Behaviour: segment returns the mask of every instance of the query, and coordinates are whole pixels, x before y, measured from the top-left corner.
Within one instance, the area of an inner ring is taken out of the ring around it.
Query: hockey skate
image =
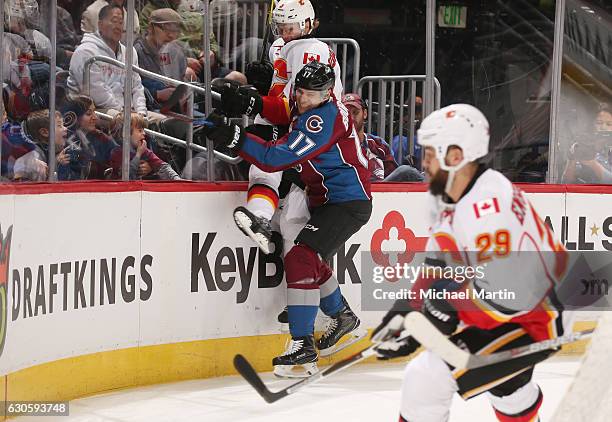
[[[271,252],[270,247],[272,234],[272,230],[270,225],[270,221],[262,217],[256,216],[244,207],[240,206],[235,209],[233,214],[235,222],[239,229],[256,243],[263,253],[268,254]]]
[[[318,358],[314,345],[314,336],[299,337],[292,338],[283,354],[274,358],[272,362],[274,367],[274,375],[278,377],[287,378],[306,378],[318,372],[317,364]]]
[[[359,328],[360,324],[360,320],[352,311],[345,300],[345,308],[337,315],[331,318],[325,332],[317,342],[317,347],[321,356],[329,356],[340,351],[362,339],[367,335],[367,330]],[[343,342],[339,342],[345,335],[349,335]]]
[[[279,330],[283,333],[288,333],[289,331],[288,309],[288,308],[289,307],[285,307],[282,312],[278,314],[277,319],[278,321],[281,325],[281,329]]]

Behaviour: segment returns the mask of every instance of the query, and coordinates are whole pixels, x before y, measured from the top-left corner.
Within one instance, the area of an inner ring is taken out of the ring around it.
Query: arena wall
[[[271,359],[285,344],[275,316],[284,306],[282,262],[277,254],[265,258],[234,226],[231,210],[244,200],[246,183],[209,184],[185,182],[80,183],[68,184],[0,185],[0,224],[4,251],[10,251],[8,259],[0,262],[0,285],[1,317],[0,394],[6,400],[65,400],[109,390],[147,384],[233,374],[232,358],[238,351],[254,362],[258,370],[271,369]],[[333,262],[344,293],[355,309],[360,310],[360,253],[394,247],[379,240],[400,235],[416,246],[423,243],[427,234],[426,185],[387,184],[374,186],[374,211],[369,223],[346,243]],[[612,188],[597,186],[523,185],[531,201],[556,232],[563,231],[565,239],[579,249],[612,250]],[[359,312],[366,327],[372,328],[380,321],[381,312]],[[593,324],[593,315],[585,315],[579,328]],[[565,349],[569,353],[582,353],[584,344]]]

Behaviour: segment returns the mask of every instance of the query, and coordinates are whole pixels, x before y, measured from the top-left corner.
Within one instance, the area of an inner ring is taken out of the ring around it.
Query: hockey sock
[[[285,272],[287,284],[287,297],[289,326],[292,337],[300,337],[314,334],[314,324],[320,301],[320,293],[318,281],[322,279],[330,279],[330,267],[323,263],[315,251],[306,245],[299,244],[294,246],[285,257]]]
[[[537,385],[531,382],[522,387],[515,392],[508,396],[501,397],[490,396],[490,400],[495,412],[497,419],[501,422],[532,422],[538,420],[538,412],[543,400],[543,396],[541,391]]]
[[[324,314],[328,316],[335,316],[341,312],[345,306],[342,297],[337,280],[332,275],[326,282],[320,285],[321,295],[320,307]]]
[[[258,185],[254,185],[249,188],[247,196],[247,209],[255,215],[261,217],[271,220],[274,213],[278,205],[279,198],[275,190],[265,185]]]
[[[290,331],[292,338],[310,336],[314,334],[314,325],[318,309],[318,306],[296,305],[288,305],[288,316]]]

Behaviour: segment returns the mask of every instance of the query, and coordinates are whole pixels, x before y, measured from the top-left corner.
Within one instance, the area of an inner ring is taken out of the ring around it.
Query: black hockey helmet
[[[325,91],[328,89],[333,87],[335,83],[335,74],[333,68],[317,61],[312,61],[303,66],[302,68],[297,74],[294,83],[294,88],[299,88],[318,91]]]

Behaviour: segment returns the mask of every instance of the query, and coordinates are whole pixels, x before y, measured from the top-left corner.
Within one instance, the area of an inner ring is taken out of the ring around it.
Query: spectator
[[[3,55],[3,71],[2,80],[7,83],[11,90],[16,91],[20,91],[24,96],[28,94],[31,87],[30,72],[27,63],[32,59],[32,52],[27,42],[20,35],[7,32],[4,35],[4,45],[1,46]],[[24,119],[28,116],[23,116]]]
[[[562,178],[562,183],[601,183],[608,184],[612,183],[612,110],[608,104],[601,105],[594,121],[594,132],[580,135],[576,141],[570,148],[566,165]]]
[[[203,35],[203,17],[190,2],[181,6],[181,0],[149,0],[141,12],[141,33],[144,33],[149,27],[149,22],[151,14],[157,9],[168,8],[175,10],[180,14],[183,25],[181,34],[179,40],[186,56],[188,65],[201,82],[203,79],[203,68],[205,61],[206,54],[201,50]],[[241,73],[222,66],[219,56],[219,51],[217,42],[213,33],[211,31],[210,38],[211,49],[208,53],[208,58],[211,70],[211,78],[224,78],[234,80],[242,84],[246,84],[246,77]]]
[[[138,55],[140,67],[149,71],[178,80],[184,80],[187,67],[185,56],[180,46],[174,43],[180,33],[181,17],[177,12],[168,8],[154,10],[150,17],[148,29],[145,36],[137,40],[134,45]],[[161,104],[169,99],[175,88],[167,85],[160,81],[144,77],[142,83],[156,101]]]
[[[38,4],[35,0],[8,0],[5,5],[5,11],[6,15],[5,24],[5,28],[7,31],[20,36],[24,38],[30,47],[34,59],[36,60],[48,62],[51,54],[51,43],[48,37],[38,30],[38,23],[39,19]]]
[[[71,14],[68,10],[72,10],[76,5],[72,5],[73,0],[58,0],[57,9],[57,25],[56,29],[57,39],[57,53],[56,58],[57,62],[57,66],[63,69],[68,70],[70,64],[70,60],[81,39],[81,36],[75,27],[73,18]],[[42,31],[45,35],[50,36],[49,23],[42,21]],[[47,2],[41,2],[41,12],[43,16],[48,16],[47,12],[48,6]]]
[[[84,93],[83,69],[86,61],[95,56],[105,56],[125,63],[126,48],[120,42],[123,31],[123,9],[115,5],[107,5],[100,10],[98,25],[99,30],[94,33],[85,34],[81,43],[77,48],[70,63],[70,70],[67,84],[73,95]],[[125,70],[113,65],[101,62],[92,66],[90,72],[90,82],[89,93],[97,109],[113,116],[117,115],[123,108],[124,101],[123,96],[126,74]],[[147,115],[146,102],[140,76],[134,71],[132,78],[132,108],[141,115]],[[134,49],[133,58],[133,65],[138,66],[138,55]]]
[[[422,173],[412,166],[406,165],[398,166],[391,152],[389,145],[382,139],[371,134],[365,133],[365,124],[368,114],[368,110],[366,102],[356,93],[350,93],[343,96],[342,101],[351,114],[356,131],[360,141],[368,153],[369,167],[372,174],[372,181],[391,181],[398,182],[403,181],[408,182],[423,181],[424,177]]]
[[[108,5],[114,5],[122,8],[124,16],[127,16],[127,11],[125,7],[126,0],[95,0],[83,13],[81,19],[81,30],[83,34],[96,32],[98,29],[99,14],[102,8]],[[135,11],[134,16],[134,33],[138,34],[140,27],[139,17]],[[127,28],[127,20],[124,20],[123,32],[125,32]]]
[[[78,96],[66,102],[62,108],[64,123],[69,131],[69,139],[73,142],[65,149],[71,158],[70,164],[65,168],[65,172],[58,172],[58,179],[63,180],[102,179],[107,178],[107,172],[111,167],[111,153],[118,145],[111,137],[96,128],[97,117],[96,117],[94,104],[90,97]]]
[[[155,178],[167,180],[180,180],[179,176],[172,168],[169,164],[163,161],[148,148],[146,139],[145,130],[147,123],[143,116],[136,113],[132,113],[131,120],[130,158],[129,169],[129,179],[132,180],[144,178]],[[111,156],[112,176],[116,179],[121,178],[122,162],[123,151],[121,146],[119,146],[112,151]],[[123,132],[123,114],[121,113],[114,119],[113,132],[115,135],[116,139],[120,139]]]
[[[354,126],[360,141],[366,152],[369,162],[369,168],[372,174],[371,181],[381,181],[386,176],[390,174],[398,167],[391,153],[389,146],[383,139],[373,135],[365,133],[364,128],[365,119],[367,119],[368,111],[366,102],[357,93],[348,93],[343,96],[342,101],[349,111],[352,117]]]
[[[49,134],[50,114],[48,109],[34,112],[29,115],[25,123],[25,130],[27,134],[35,144],[35,148],[31,151],[17,159],[14,165],[14,181],[43,181],[48,179],[48,164]],[[55,140],[56,160],[58,168],[58,172],[62,170],[62,167],[69,164],[70,158],[64,149],[66,133],[61,114],[57,111],[55,122]]]
[[[415,113],[414,120],[415,124],[414,133],[414,150],[411,152],[408,139],[410,128],[410,113],[405,111],[403,116],[402,133],[394,136],[391,142],[391,147],[394,158],[400,164],[407,164],[416,168],[421,168],[420,160],[421,152],[420,147],[416,141],[416,132],[422,119],[422,101],[421,97],[417,96],[415,102]],[[401,141],[401,155],[400,152],[400,139]]]
[[[3,178],[9,179],[13,179],[13,167],[16,160],[25,154],[31,151],[35,148],[35,144],[24,134],[21,122],[16,120],[11,112],[15,109],[14,102],[15,94],[11,91],[5,88],[3,92],[4,110],[5,115],[2,121],[1,130],[2,137],[1,174]]]

